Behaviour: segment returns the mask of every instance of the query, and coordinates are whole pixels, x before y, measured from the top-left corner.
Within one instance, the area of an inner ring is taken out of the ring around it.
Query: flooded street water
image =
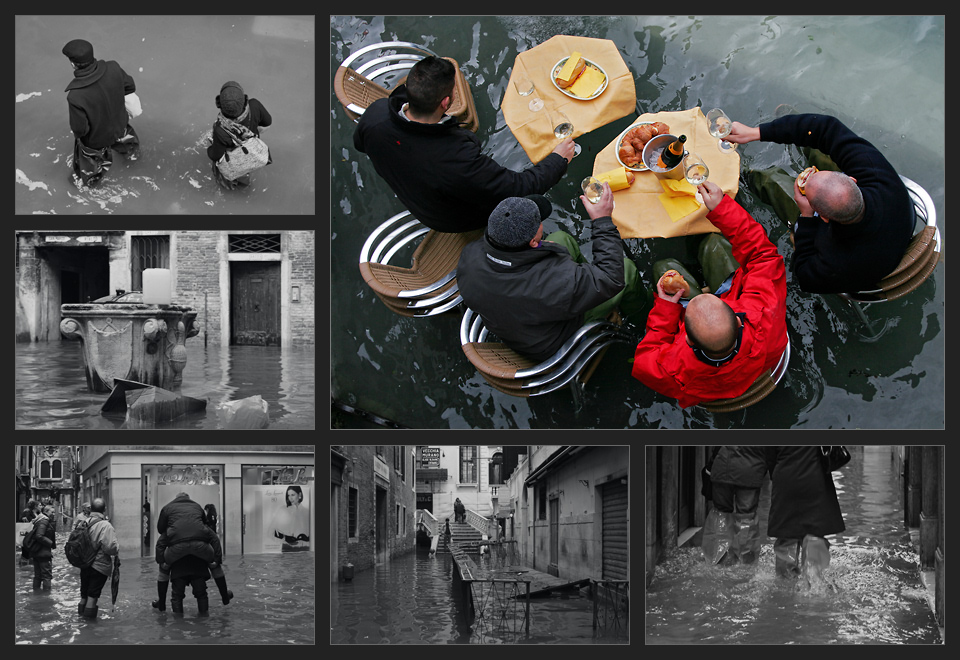
[[[120,585],[116,609],[112,611],[109,580],[100,596],[98,619],[90,620],[78,616],[79,586],[79,569],[66,562],[62,548],[68,536],[58,532],[53,564],[52,591],[35,593],[32,588],[33,564],[16,569],[15,638],[17,644],[118,644],[258,644],[283,645],[315,643],[315,561],[313,553],[229,556],[224,557],[224,569],[228,585],[235,596],[228,606],[223,606],[213,579],[207,582],[210,603],[209,616],[198,617],[196,602],[188,586],[182,616],[172,614],[168,591],[166,613],[151,608],[151,602],[157,598],[157,565],[153,558],[124,557],[121,550]]]
[[[218,429],[217,404],[258,395],[268,403],[269,430],[310,430],[315,428],[315,350],[313,346],[283,348],[270,346],[203,346],[202,342],[187,340],[186,345],[188,355],[180,394],[208,401],[206,411],[187,415],[157,428]],[[85,379],[81,346],[74,341],[51,341],[32,343],[16,343],[16,429],[111,429],[128,428],[124,419],[101,416],[99,410],[109,395],[89,391]]]
[[[16,214],[313,214],[315,210],[315,25],[313,16],[16,16],[15,111]],[[69,125],[65,88],[74,75],[61,49],[70,40],[79,38],[91,42],[96,59],[115,60],[134,80],[144,113],[130,122],[140,137],[142,157],[130,163],[117,154],[101,188],[80,193],[70,180],[74,138]],[[273,163],[253,173],[250,190],[222,191],[213,179],[211,163],[199,141],[203,133],[211,129],[218,111],[213,101],[227,80],[238,81],[249,97],[260,100],[274,120],[261,134],[271,151]]]
[[[582,409],[578,410],[567,387],[541,397],[519,398],[496,391],[463,355],[458,335],[463,311],[415,320],[393,314],[363,281],[357,265],[362,245],[372,229],[404,209],[365,155],[353,147],[355,124],[344,112],[330,85],[331,239],[331,394],[335,400],[405,426],[416,428],[944,428],[945,255],[930,278],[904,298],[865,308],[873,327],[869,331],[840,297],[801,292],[791,276],[793,251],[785,224],[742,183],[736,199],[755,217],[787,260],[787,324],[792,350],[786,376],[765,400],[741,412],[711,414],[697,407],[687,409],[639,384],[630,374],[636,344],[613,344],[587,385]],[[899,172],[923,186],[934,200],[946,255],[945,140],[939,130],[945,123],[945,28],[943,16],[331,16],[330,77],[345,58],[362,47],[392,39],[416,42],[457,61],[471,88],[480,126],[476,134],[486,155],[516,172],[530,166],[529,158],[506,125],[501,108],[516,56],[560,34],[613,40],[636,82],[637,111],[575,139],[583,148],[559,183],[546,193],[555,210],[543,225],[545,233],[562,229],[573,235],[590,259],[591,226],[579,198],[581,180],[592,172],[595,156],[641,113],[720,107],[734,120],[753,126],[773,119],[779,104],[791,104],[798,112],[831,114],[878,147]],[[697,241],[689,237],[627,241],[643,282],[650,288],[653,262],[670,256],[695,266]],[[803,168],[796,148],[759,142],[740,146],[741,171],[777,165],[798,173]],[[639,342],[644,328],[632,328]]]
[[[628,639],[614,636],[595,637],[592,624],[593,603],[576,591],[531,600],[529,633],[498,629],[495,625],[476,623],[468,627],[465,617],[465,604],[455,595],[452,555],[439,553],[432,559],[426,549],[421,549],[392,559],[371,569],[357,572],[351,582],[341,580],[331,586],[331,609],[330,640],[331,644],[505,644],[624,644]],[[481,568],[490,557],[471,556]]]
[[[759,507],[761,552],[757,565],[718,568],[705,565],[700,547],[685,547],[658,563],[653,581],[646,594],[645,644],[874,644],[878,643],[933,644],[942,642],[921,581],[918,555],[903,521],[904,516],[889,447],[851,447],[852,462],[833,474],[846,531],[830,536],[830,564],[823,575],[830,588],[799,592],[796,581],[775,577],[773,540],[765,535],[770,502],[770,479],[766,479]]]

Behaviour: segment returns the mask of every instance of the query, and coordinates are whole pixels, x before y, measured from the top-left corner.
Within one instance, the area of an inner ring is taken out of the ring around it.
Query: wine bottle
[[[686,135],[682,135],[663,150],[658,159],[658,167],[663,170],[668,170],[672,169],[682,161],[684,150],[684,143],[686,140]]]

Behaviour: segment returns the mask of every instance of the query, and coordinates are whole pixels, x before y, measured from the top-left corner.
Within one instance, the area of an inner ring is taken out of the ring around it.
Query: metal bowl
[[[664,173],[672,170],[681,165],[679,164],[670,170],[665,170],[659,167],[652,155],[654,151],[665,148],[671,143],[678,139],[677,136],[670,134],[663,134],[654,137],[645,144],[642,154],[642,161],[653,173]]]
[[[619,158],[619,151],[622,145],[623,140],[628,131],[636,127],[656,123],[649,121],[641,121],[628,126],[620,135],[617,140],[615,155],[619,163],[627,169],[635,172],[646,171],[648,168],[642,161],[635,165],[627,165]]]
[[[604,76],[604,81],[596,91],[591,96],[585,97],[578,96],[569,92],[568,89],[562,88],[556,83],[556,77],[569,57],[564,57],[555,64],[551,71],[550,78],[556,88],[561,92],[571,98],[579,100],[591,100],[599,96],[608,87],[609,78],[604,69],[598,64],[584,57],[587,66],[592,66],[601,72]]]

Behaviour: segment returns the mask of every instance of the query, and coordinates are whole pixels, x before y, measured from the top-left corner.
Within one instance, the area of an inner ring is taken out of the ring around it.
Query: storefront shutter
[[[628,487],[624,480],[618,480],[601,486],[602,492],[602,571],[604,579],[627,580],[629,563],[627,518],[628,506]]]

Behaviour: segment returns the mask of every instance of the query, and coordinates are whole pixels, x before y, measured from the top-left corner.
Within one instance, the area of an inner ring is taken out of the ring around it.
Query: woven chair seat
[[[736,397],[703,402],[698,405],[711,412],[718,413],[734,412],[753,405],[767,396],[774,390],[786,371],[790,355],[790,343],[788,335],[786,346],[777,365],[772,370],[768,369],[757,378],[744,393]]]

